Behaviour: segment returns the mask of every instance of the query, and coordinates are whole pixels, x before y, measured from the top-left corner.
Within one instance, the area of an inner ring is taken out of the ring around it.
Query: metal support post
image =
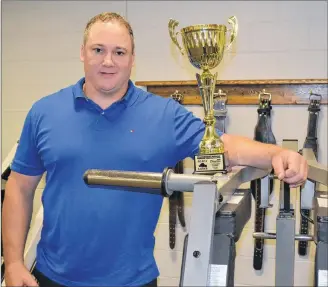
[[[295,219],[294,210],[292,205],[290,201],[290,189],[288,184],[284,182],[280,182],[279,209],[279,213],[276,220],[276,249],[275,280],[276,286],[294,286],[294,279],[295,243]],[[296,151],[298,150],[298,140],[283,140],[282,146],[285,148]]]
[[[328,253],[328,196],[327,192],[317,191],[316,196],[314,203],[314,215],[315,219],[314,226],[314,235],[317,246],[316,245],[315,260],[315,286],[328,286],[328,259],[327,261]]]
[[[186,257],[185,269],[182,281],[182,286],[208,286],[208,282],[216,282],[216,276],[211,276],[211,258],[213,243],[213,235],[215,215],[219,196],[215,183],[207,182],[200,182],[195,184],[194,189],[192,205],[192,219],[191,217],[189,236]]]
[[[295,251],[294,247],[295,227],[295,223],[294,212],[280,212],[277,218],[276,223],[276,249],[275,282],[276,286],[294,286],[294,265]]]
[[[270,187],[270,175],[266,176],[261,179],[261,199],[260,208],[269,208],[273,206],[269,203]]]

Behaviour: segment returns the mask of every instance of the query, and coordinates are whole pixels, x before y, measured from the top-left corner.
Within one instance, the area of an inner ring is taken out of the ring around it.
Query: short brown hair
[[[131,38],[132,46],[132,53],[134,53],[134,48],[135,48],[133,31],[131,26],[127,20],[123,17],[117,13],[113,12],[104,12],[95,16],[89,20],[85,28],[84,32],[83,43],[85,44],[87,40],[91,26],[97,22],[101,22],[105,23],[110,22],[115,22],[115,21],[121,24],[125,27],[126,27],[128,31]]]

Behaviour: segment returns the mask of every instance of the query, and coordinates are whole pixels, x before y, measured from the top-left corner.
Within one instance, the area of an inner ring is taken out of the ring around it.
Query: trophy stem
[[[210,72],[208,68],[204,68],[202,73],[200,76],[197,72],[196,76],[198,83],[198,85],[202,99],[205,114],[204,119],[205,127],[205,131],[204,136],[200,144],[200,154],[220,154],[224,153],[224,149],[223,142],[217,134],[215,129],[215,125],[216,119],[215,119],[213,110],[214,104],[214,94],[216,83],[217,73],[213,74]]]
[[[214,93],[216,84],[217,74],[216,72],[214,75],[210,72],[208,68],[205,68],[200,76],[197,72],[196,76],[198,83],[198,85],[202,99],[205,114],[204,121],[206,123],[212,124],[212,121],[215,125],[215,119],[213,111],[214,101]]]

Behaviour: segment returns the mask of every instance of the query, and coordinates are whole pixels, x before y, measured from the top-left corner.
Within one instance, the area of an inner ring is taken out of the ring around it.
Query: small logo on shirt
[[[133,133],[135,131],[132,129],[131,128],[130,133]]]

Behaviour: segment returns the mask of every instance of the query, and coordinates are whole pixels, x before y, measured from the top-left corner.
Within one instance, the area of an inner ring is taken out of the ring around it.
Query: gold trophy
[[[205,126],[205,133],[199,145],[199,152],[194,159],[194,163],[195,173],[208,174],[214,174],[218,172],[227,173],[224,147],[223,143],[215,129],[215,119],[213,110],[214,100],[214,93],[216,85],[217,73],[211,74],[210,69],[216,68],[220,63],[226,50],[230,48],[236,37],[238,30],[237,17],[233,16],[228,19],[228,23],[233,27],[228,30],[225,25],[211,24],[202,24],[190,26],[181,29],[180,32],[175,32],[175,28],[180,24],[177,20],[170,19],[168,26],[171,39],[183,55],[186,53],[191,64],[196,68],[202,70],[202,74],[196,74],[198,85],[201,96],[205,114],[204,120]],[[226,45],[226,31],[230,31],[230,41]],[[177,38],[180,33],[184,49],[180,45]]]

